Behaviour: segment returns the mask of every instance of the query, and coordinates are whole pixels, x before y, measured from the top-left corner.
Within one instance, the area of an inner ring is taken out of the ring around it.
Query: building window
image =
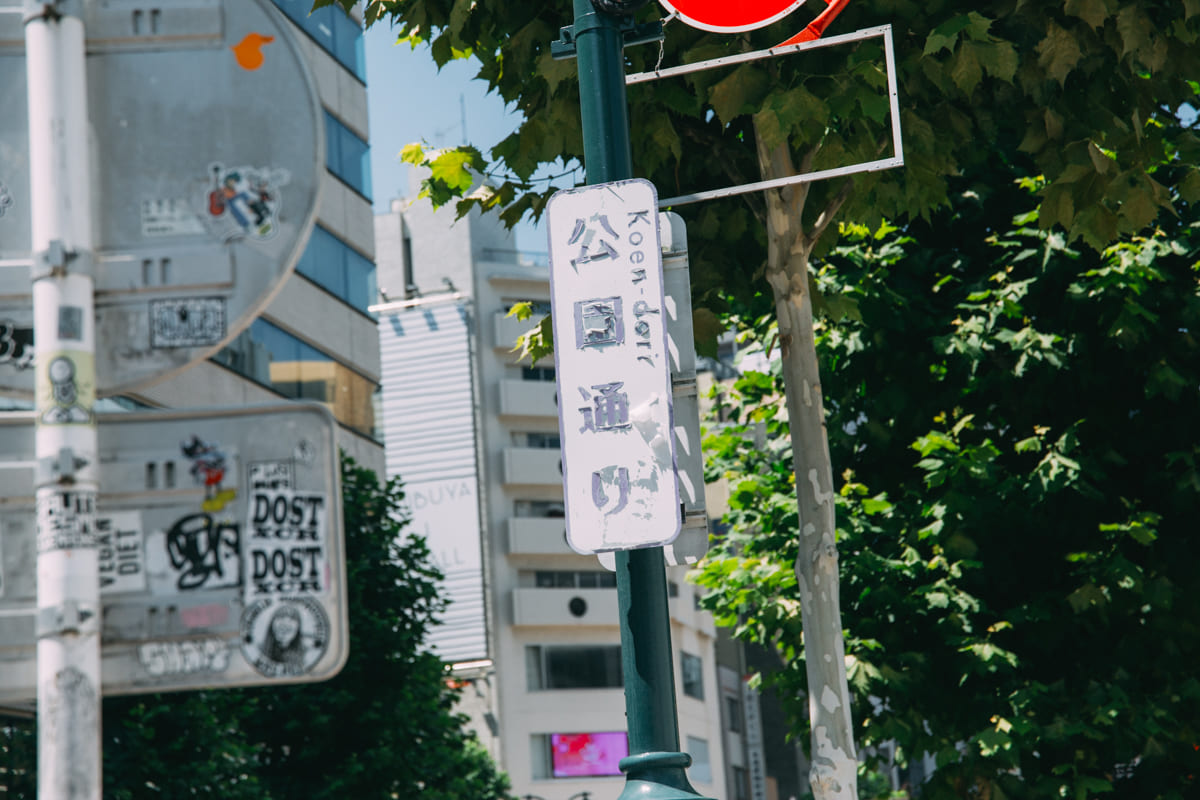
[[[211,360],[292,399],[312,399],[326,404],[338,421],[366,435],[372,435],[374,415],[372,399],[376,388],[374,383],[324,353],[260,317]]]
[[[614,573],[602,570],[592,571],[558,571],[542,570],[534,573],[535,587],[540,588],[616,588],[616,577]]]
[[[296,267],[297,272],[364,313],[376,299],[376,276],[375,265],[340,239],[320,225],[315,225],[307,246]]]
[[[712,775],[708,743],[706,739],[686,736],[686,751],[692,758],[692,764],[688,772],[691,780],[703,783],[712,783]]]
[[[527,500],[514,500],[514,516],[519,517],[550,518],[565,518],[565,508],[562,501]]]
[[[703,673],[703,663],[700,657],[681,651],[680,657],[683,693],[687,696],[700,700],[704,700]]]
[[[732,785],[733,793],[732,800],[749,800],[748,772],[744,767],[736,766],[732,766]]]
[[[362,27],[339,7],[330,6],[312,10],[313,0],[274,0],[275,5],[302,30],[362,82],[366,81],[365,56]]]
[[[512,437],[514,446],[541,449],[558,449],[561,447],[559,433],[532,432],[513,432]]]
[[[418,288],[415,283],[414,272],[412,238],[406,232],[402,237],[402,249],[404,292],[404,298],[410,299],[418,295]]]
[[[743,728],[741,703],[737,697],[727,696],[725,698],[727,720],[726,721],[728,730],[735,733],[741,733]]]
[[[667,593],[669,598],[675,598],[679,596],[680,591],[679,584],[674,581],[667,581]]]
[[[555,368],[551,366],[523,366],[520,379],[528,381],[537,381],[554,382],[556,378]]]
[[[619,645],[575,646],[526,646],[527,683],[529,691],[589,688],[619,688],[623,687],[621,662]]]
[[[326,165],[328,170],[369,201],[371,197],[369,145],[326,110]]]

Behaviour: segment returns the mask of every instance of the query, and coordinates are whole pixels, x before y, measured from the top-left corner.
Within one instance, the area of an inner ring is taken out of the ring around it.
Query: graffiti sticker
[[[224,672],[230,664],[230,650],[225,641],[217,638],[206,638],[197,640],[148,642],[139,645],[137,652],[138,662],[152,678],[158,677]]]
[[[251,495],[247,549],[251,573],[247,591],[251,596],[303,593],[319,593],[327,591],[328,568],[326,546],[326,497],[322,494],[283,490],[255,489]]]
[[[55,550],[96,547],[95,516],[96,493],[92,491],[39,491],[36,503],[37,529],[37,553],[43,553]]]
[[[44,369],[38,364],[36,382],[39,408],[48,407],[38,421],[44,425],[65,425],[88,424],[93,420],[92,410],[95,400],[95,388],[94,369],[91,355],[86,353],[60,353],[49,360]]]
[[[140,513],[136,511],[123,511],[104,514],[96,519],[97,543],[99,550],[99,568],[100,589],[101,593],[138,592],[146,589],[145,557]]]
[[[7,186],[0,180],[0,217],[3,217],[8,208],[10,208],[14,203],[13,198]]]
[[[195,482],[203,484],[205,493],[202,509],[209,512],[220,511],[236,497],[236,488],[222,488],[227,471],[227,456],[218,443],[204,441],[194,435],[188,440],[180,444],[182,454],[192,461],[191,474]]]
[[[218,344],[226,335],[226,301],[219,297],[158,300],[150,302],[150,344],[152,348],[199,347]]]
[[[293,484],[293,476],[294,470],[292,462],[288,461],[264,461],[249,463],[249,485],[251,489],[289,489]]]
[[[244,166],[227,169],[221,164],[214,164],[210,167],[211,185],[207,195],[206,214],[209,226],[226,242],[244,238],[261,241],[273,238],[278,231],[279,188],[287,183],[290,176],[286,170]]]
[[[203,234],[205,229],[183,199],[168,199],[142,200],[140,209],[141,229],[144,237],[177,236]]]
[[[243,639],[241,649],[247,661],[260,673],[268,677],[292,677],[306,674],[319,662],[328,647],[330,630],[327,616],[321,605],[312,599],[292,597],[261,598],[248,605],[242,616],[241,625]]]

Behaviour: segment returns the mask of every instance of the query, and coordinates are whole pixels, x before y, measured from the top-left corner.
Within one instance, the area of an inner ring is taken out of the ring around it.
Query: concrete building
[[[409,484],[415,524],[452,577],[451,588],[473,612],[449,620],[434,645],[465,682],[464,703],[482,739],[511,778],[514,794],[550,800],[616,795],[624,781],[615,767],[626,747],[615,577],[593,557],[576,554],[565,544],[558,426],[553,363],[519,363],[512,344],[530,324],[505,316],[515,302],[532,301],[537,311],[549,309],[549,277],[545,260],[519,254],[498,220],[473,213],[454,224],[454,209],[433,210],[427,202],[396,201],[389,212],[376,217],[379,283],[390,302],[379,307],[383,358],[382,429],[390,474],[398,474]],[[713,621],[697,604],[698,589],[685,582],[682,567],[668,568],[672,641],[682,749],[694,756],[689,778],[703,795],[724,797],[726,772]],[[470,356],[474,368],[456,378],[458,399],[447,393],[445,373],[456,365],[436,356],[438,334],[460,343],[457,352]],[[477,520],[428,481],[431,473],[452,490],[465,474],[474,474],[478,491],[469,501]]]
[[[281,398],[318,400],[329,407],[339,423],[339,446],[363,465],[383,473],[382,448],[374,437],[373,397],[379,381],[379,350],[375,323],[366,310],[376,298],[365,71],[361,26],[334,6],[311,12],[311,0],[272,0],[293,24],[297,41],[315,79],[325,119],[326,155],[316,226],[295,271],[259,318],[218,355],[167,380],[132,394],[131,398],[152,406],[195,408],[277,402]]]

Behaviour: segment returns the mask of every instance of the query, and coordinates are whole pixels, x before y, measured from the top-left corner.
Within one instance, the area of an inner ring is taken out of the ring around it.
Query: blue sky
[[[408,167],[399,162],[399,152],[408,143],[422,140],[435,147],[453,146],[464,142],[464,116],[466,140],[478,147],[486,154],[490,148],[516,128],[520,121],[519,115],[507,109],[498,95],[486,93],[487,83],[472,79],[478,62],[450,62],[439,73],[426,47],[413,50],[406,44],[394,45],[395,37],[384,23],[377,23],[365,33],[373,192],[376,212],[387,211],[392,199],[408,195]],[[541,234],[526,225],[517,230],[517,246],[523,250],[544,251],[546,246]]]

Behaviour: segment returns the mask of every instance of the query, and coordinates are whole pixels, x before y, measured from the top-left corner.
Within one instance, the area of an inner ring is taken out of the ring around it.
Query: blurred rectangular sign
[[[657,197],[654,187],[646,180],[629,180],[557,192],[547,208],[551,289],[568,544],[581,554],[665,545],[676,538],[681,525],[679,493],[675,473],[675,441],[672,416],[672,387]]]
[[[346,659],[348,634],[339,470],[334,421],[326,408],[315,404],[290,403],[231,410],[130,412],[101,415],[98,422],[101,469],[96,528],[99,551],[103,693],[110,694],[316,681],[334,676]],[[36,553],[34,503],[34,416],[30,411],[0,414],[0,539],[0,702],[20,702],[36,695]]]

